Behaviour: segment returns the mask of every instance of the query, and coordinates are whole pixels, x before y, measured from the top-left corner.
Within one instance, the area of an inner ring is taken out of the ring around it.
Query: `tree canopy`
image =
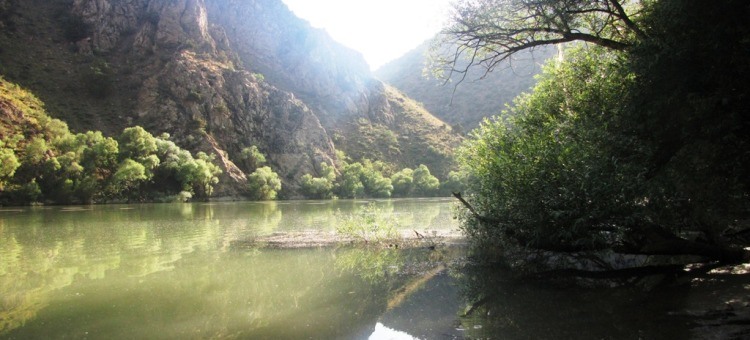
[[[463,226],[470,236],[497,248],[513,244],[534,249],[570,251],[611,249],[630,254],[667,255],[698,255],[709,261],[737,262],[749,258],[743,247],[750,243],[750,191],[747,180],[750,169],[750,117],[747,113],[750,82],[750,26],[746,21],[750,8],[744,1],[700,2],[685,0],[633,1],[486,1],[459,1],[454,21],[445,34],[459,44],[456,56],[469,50],[470,65],[482,65],[490,71],[497,60],[508,57],[518,50],[548,43],[584,41],[567,47],[560,58],[550,61],[533,92],[519,97],[508,111],[484,124],[470,136],[460,153],[462,168],[470,178],[466,195],[457,194],[466,207]]]

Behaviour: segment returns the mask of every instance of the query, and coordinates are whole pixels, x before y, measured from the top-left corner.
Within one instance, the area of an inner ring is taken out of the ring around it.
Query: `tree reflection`
[[[509,268],[471,264],[451,271],[452,275],[460,285],[462,294],[468,303],[461,315],[460,326],[469,338],[550,338],[687,338],[689,334],[686,319],[673,316],[668,313],[681,307],[685,291],[675,290],[646,293],[629,288],[600,288],[563,287],[544,282],[515,278]]]
[[[237,234],[236,230],[246,228],[246,220],[240,225],[222,223],[211,206],[199,206],[191,204],[150,205],[146,208],[138,206],[116,206],[77,208],[31,209],[27,214],[5,215],[0,230],[0,289],[3,293],[0,297],[0,334],[4,334],[34,318],[38,311],[49,305],[54,292],[85,280],[101,280],[113,275],[121,277],[143,277],[160,272],[173,270],[177,262],[196,250],[216,249],[217,245],[230,243]],[[258,216],[267,228],[274,229],[281,217],[274,207],[265,206]]]
[[[439,251],[380,249],[316,249],[294,250],[255,249],[229,247],[233,242],[291,227],[286,224],[293,220],[306,222],[299,215],[301,210],[317,211],[313,218],[325,219],[341,206],[355,210],[359,202],[347,201],[324,206],[289,204],[282,202],[255,202],[23,208],[21,212],[0,212],[0,337],[27,338],[63,337],[82,338],[84,329],[108,337],[137,338],[172,337],[306,338],[311,334],[325,338],[362,338],[371,332],[399,290],[431,270],[442,261]],[[383,201],[378,203],[394,213],[402,212],[405,204]]]

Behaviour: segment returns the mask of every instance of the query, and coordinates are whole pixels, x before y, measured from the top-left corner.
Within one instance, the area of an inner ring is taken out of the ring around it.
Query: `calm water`
[[[233,338],[246,339],[318,339],[587,338],[657,338],[674,339],[694,336],[696,324],[685,312],[702,303],[689,288],[644,296],[618,290],[587,290],[552,288],[541,284],[515,281],[500,270],[462,266],[465,249],[440,247],[434,251],[427,249],[369,249],[345,247],[286,250],[248,247],[245,241],[275,232],[309,230],[335,230],[335,211],[351,212],[366,202],[341,200],[302,202],[116,205],[75,207],[0,208],[0,339],[156,339]],[[452,202],[448,198],[376,201],[385,213],[396,215],[404,228],[418,230],[455,230],[458,224],[452,217]]]

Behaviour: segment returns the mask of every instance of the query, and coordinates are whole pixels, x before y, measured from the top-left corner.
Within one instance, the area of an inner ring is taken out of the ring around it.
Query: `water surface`
[[[582,339],[681,339],[716,334],[717,328],[697,321],[718,319],[704,316],[701,311],[725,302],[747,303],[748,280],[727,283],[732,289],[702,291],[690,286],[646,293],[625,289],[582,289],[521,280],[501,268],[463,265],[467,249],[452,247],[402,249],[350,246],[302,249],[257,248],[244,241],[278,232],[313,230],[334,231],[337,213],[352,212],[369,201],[240,202],[12,208],[0,208],[0,338],[9,339],[391,339],[459,339],[464,338],[545,339],[573,338]],[[395,216],[405,230],[455,230],[459,227],[452,216],[453,202],[448,199],[375,200],[383,213]]]

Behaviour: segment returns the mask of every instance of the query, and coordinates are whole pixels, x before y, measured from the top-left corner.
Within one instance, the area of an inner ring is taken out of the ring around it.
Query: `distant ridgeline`
[[[422,103],[427,110],[448,123],[459,132],[465,133],[477,127],[483,119],[499,114],[521,93],[530,91],[536,82],[535,75],[539,74],[545,61],[558,53],[556,48],[542,46],[531,52],[523,51],[500,65],[490,74],[480,67],[469,68],[467,73],[454,73],[448,81],[430,74],[428,54],[432,43],[426,42],[402,57],[387,64],[375,71],[375,75],[383,81],[397,88],[410,97]],[[461,70],[462,64],[455,67]]]
[[[51,152],[44,157],[57,158],[69,151],[56,144],[54,133],[77,135],[86,131],[101,131],[101,140],[118,142],[121,152],[124,129],[139,126],[137,135],[152,136],[157,143],[170,143],[194,156],[193,160],[216,165],[201,189],[175,178],[169,189],[131,183],[124,192],[110,187],[106,199],[146,199],[191,192],[196,197],[241,195],[256,199],[310,196],[389,196],[400,192],[360,174],[361,189],[343,190],[338,182],[353,179],[351,166],[373,167],[386,180],[407,168],[421,174],[426,167],[439,180],[446,183],[454,166],[453,151],[462,138],[451,127],[402,94],[374,78],[360,54],[333,41],[325,32],[294,16],[280,0],[200,1],[145,0],[125,3],[113,0],[76,0],[28,1],[0,0],[0,76],[31,91],[43,102],[61,132],[42,125],[22,140],[5,144],[5,148],[17,151],[16,158],[23,165],[28,144],[39,132]],[[114,176],[126,158],[143,166],[147,184],[166,160],[156,155],[161,165],[148,164],[150,155],[127,156],[117,154],[109,170]],[[331,192],[320,194],[306,178],[330,178],[330,168],[337,179]],[[14,174],[27,173],[28,178],[7,185],[3,193],[6,200],[30,200],[34,195],[8,196],[7,186],[28,184],[33,176],[21,165]],[[84,194],[74,199],[50,198],[37,178],[42,199],[60,202],[105,199]],[[401,194],[427,194],[407,186]],[[137,176],[140,168],[129,162]],[[257,155],[263,155],[264,162],[255,162]],[[161,194],[145,194],[153,189]]]

